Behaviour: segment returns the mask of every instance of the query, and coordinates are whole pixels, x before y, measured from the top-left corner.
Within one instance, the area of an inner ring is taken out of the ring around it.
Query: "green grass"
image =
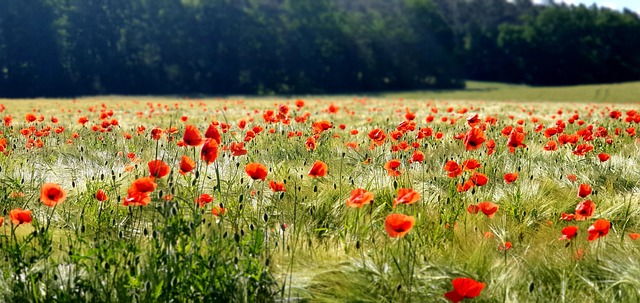
[[[636,103],[640,102],[640,97],[637,92],[640,91],[640,82],[636,82],[613,84],[583,85],[577,86],[547,87],[534,87],[523,85],[514,85],[499,83],[468,81],[465,89],[459,90],[425,91],[398,92],[381,94],[383,97],[390,98],[418,99],[427,100],[431,99],[442,100],[474,100],[519,101],[588,102],[607,103]]]

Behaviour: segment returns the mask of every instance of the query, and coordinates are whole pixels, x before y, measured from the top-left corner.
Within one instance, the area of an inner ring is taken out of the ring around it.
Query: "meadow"
[[[566,88],[563,96],[557,90],[475,83],[469,91],[394,93],[370,96],[227,98],[92,97],[75,99],[0,100],[3,123],[0,127],[0,193],[4,216],[0,218],[0,302],[451,302],[636,302],[640,300],[640,149],[636,130],[640,117],[636,84],[607,86],[608,97],[601,97],[604,87]]]

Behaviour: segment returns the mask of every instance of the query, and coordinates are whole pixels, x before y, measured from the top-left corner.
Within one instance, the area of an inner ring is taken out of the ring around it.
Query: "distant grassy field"
[[[640,139],[637,134],[640,114],[632,102],[640,84],[563,88],[538,88],[471,82],[465,92],[420,92],[359,97],[253,98],[234,97],[201,99],[99,96],[72,100],[0,100],[0,200],[3,204],[0,226],[0,302],[454,302],[474,298],[475,302],[640,302]]]
[[[418,99],[457,100],[482,100],[517,101],[551,101],[555,102],[559,101],[574,102],[594,102],[629,103],[640,102],[640,82],[634,82],[615,84],[583,85],[577,86],[549,87],[534,87],[523,85],[514,85],[499,83],[468,81],[466,89],[460,90],[396,92],[383,94],[384,97],[391,98]]]

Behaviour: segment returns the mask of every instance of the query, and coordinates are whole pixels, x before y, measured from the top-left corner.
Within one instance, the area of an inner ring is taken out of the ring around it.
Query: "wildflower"
[[[170,168],[164,161],[160,160],[153,160],[149,162],[148,161],[148,166],[150,174],[150,176],[157,178],[162,178],[169,174],[170,170]]]
[[[609,160],[610,159],[610,155],[606,153],[600,153],[599,155],[598,153],[598,158],[600,161],[601,162],[605,162]]]
[[[183,141],[189,146],[199,146],[203,141],[199,129],[193,125],[186,125],[185,132],[183,137]]]
[[[512,247],[512,243],[508,241],[502,243],[498,246],[498,250],[501,251],[507,251],[511,249]]]
[[[269,185],[272,191],[277,192],[285,192],[285,184],[282,182],[278,182],[271,180],[269,183]]]
[[[63,202],[66,198],[66,193],[60,185],[52,183],[46,183],[42,185],[40,197],[40,201],[45,205],[51,207]]]
[[[195,170],[196,165],[195,161],[189,157],[183,155],[179,164],[179,172],[181,175],[185,175],[186,173],[191,172],[194,168]]]
[[[474,127],[469,130],[466,134],[464,138],[464,142],[465,148],[468,151],[479,149],[486,140],[486,136],[484,132],[479,128]]]
[[[220,206],[215,205],[215,206],[212,207],[212,214],[215,216],[221,216],[225,214],[227,209]]]
[[[247,150],[244,147],[244,142],[236,143],[237,142],[232,142],[230,148],[233,157],[234,156],[240,156],[245,155],[247,154]]]
[[[264,181],[265,181],[268,174],[268,172],[267,168],[263,165],[259,163],[248,163],[245,168],[245,172],[254,180],[260,179]]]
[[[395,207],[398,204],[412,204],[418,201],[421,197],[419,193],[414,190],[410,188],[399,188],[397,196],[398,197],[394,198],[394,202],[393,206]]]
[[[10,217],[11,221],[14,225],[27,224],[32,222],[32,212],[29,210],[24,210],[20,208],[18,208],[10,211]]]
[[[214,163],[217,158],[218,154],[218,144],[214,139],[210,139],[210,138],[205,140],[201,150],[201,159],[205,161],[208,164]]]
[[[389,176],[396,177],[401,175],[401,172],[399,171],[398,170],[401,164],[401,162],[397,159],[391,159],[393,160],[389,160],[384,166],[387,171]]]
[[[582,201],[576,206],[575,215],[575,219],[579,221],[585,220],[590,218],[593,214],[595,210],[596,206],[591,200],[584,200],[586,201]]]
[[[576,226],[570,226],[563,228],[562,231],[561,230],[562,236],[558,239],[561,240],[566,240],[570,241],[571,239],[577,235],[578,227]]]
[[[457,162],[453,161],[447,161],[444,167],[444,170],[448,171],[448,176],[451,178],[455,178],[462,174],[462,169],[458,164]]]
[[[489,218],[492,218],[498,210],[499,208],[499,206],[491,202],[487,202],[482,202],[478,204],[478,206],[483,213]]]
[[[455,278],[452,282],[454,289],[453,291],[445,293],[445,297],[449,300],[455,303],[459,302],[466,298],[473,298],[478,296],[482,290],[486,285],[483,283],[476,281],[470,278]]]
[[[209,195],[211,194],[204,193],[199,196],[199,197],[195,199],[195,201],[198,205],[201,208],[205,206],[207,204],[212,202],[213,200],[213,196]]]
[[[101,202],[108,200],[108,197],[105,191],[101,189],[100,189],[96,192],[95,197],[96,199]]]
[[[360,208],[367,204],[370,204],[373,199],[373,193],[369,192],[364,189],[360,188],[356,188],[351,192],[350,196],[346,201],[347,206],[352,207],[356,207]]]
[[[583,183],[579,185],[578,193],[578,197],[583,198],[584,198],[590,194],[591,194],[592,190],[591,186]]]
[[[516,181],[518,177],[518,173],[516,172],[514,173],[508,173],[504,175],[504,181],[508,184],[510,184]]]
[[[482,173],[474,172],[471,177],[470,179],[473,183],[474,185],[478,186],[482,186],[486,185],[488,181],[488,177],[484,174]]]
[[[369,135],[369,137],[375,145],[379,146],[383,144],[385,142],[386,136],[386,135],[382,129],[376,128],[369,132],[368,137]]]
[[[328,168],[327,164],[322,161],[318,160],[316,160],[313,165],[308,174],[310,176],[313,178],[320,177],[324,177],[326,176],[328,172]]]
[[[604,219],[598,219],[588,229],[588,241],[593,241],[599,238],[599,237],[603,237],[607,235],[609,231],[610,227],[610,223],[608,220]]]
[[[391,214],[386,217],[385,222],[385,229],[388,235],[393,238],[401,238],[405,236],[412,228],[415,222],[415,218],[411,216],[407,216],[402,214]]]

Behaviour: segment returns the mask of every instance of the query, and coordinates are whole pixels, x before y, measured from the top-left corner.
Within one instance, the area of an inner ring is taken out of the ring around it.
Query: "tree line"
[[[552,85],[621,81],[640,79],[640,38],[640,21],[638,15],[629,11],[619,12],[593,7],[556,5],[538,6],[527,0],[312,0],[0,0],[0,97],[76,96],[102,94],[285,94],[336,93],[393,90],[460,88],[469,79]]]

